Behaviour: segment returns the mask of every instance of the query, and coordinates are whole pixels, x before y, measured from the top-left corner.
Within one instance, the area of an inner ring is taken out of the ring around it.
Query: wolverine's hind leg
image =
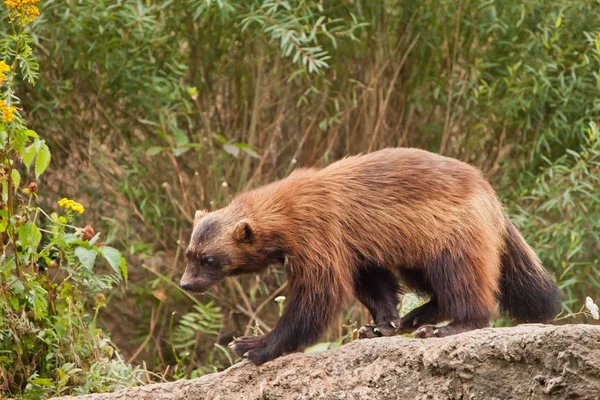
[[[451,253],[450,251],[445,251],[438,257],[425,264],[424,272],[431,287],[431,291],[437,300],[439,313],[444,319],[453,320],[449,325],[440,327],[432,326],[424,326],[416,332],[416,336],[421,338],[432,337],[441,337],[464,332],[489,326],[490,319],[495,307],[495,299],[498,288],[498,273],[495,259],[492,252],[488,258],[482,258],[472,254]]]
[[[420,294],[431,294],[430,301],[412,310],[401,318],[400,333],[410,333],[421,326],[428,323],[436,323],[445,319],[441,314],[437,299],[433,293],[432,285],[429,281],[429,277],[425,272],[422,267],[415,267],[411,268],[401,268],[400,273],[403,283],[408,287]]]
[[[369,338],[385,336],[391,336],[397,334],[400,327],[400,320],[398,312],[398,295],[400,288],[397,277],[389,270],[382,268],[368,265],[360,268],[354,279],[354,287],[357,298],[367,307],[373,318],[375,325],[367,325],[360,328],[359,333],[359,338]]]

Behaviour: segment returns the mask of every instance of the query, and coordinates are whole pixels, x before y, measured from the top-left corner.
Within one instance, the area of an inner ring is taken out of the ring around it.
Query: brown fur
[[[241,338],[233,343],[234,350],[259,364],[315,341],[344,305],[356,295],[373,313],[376,326],[361,329],[363,338],[411,331],[425,323],[453,320],[447,328],[422,328],[418,336],[446,335],[486,326],[495,310],[497,299],[501,298],[500,285],[510,285],[513,280],[501,280],[503,267],[507,262],[507,235],[516,231],[506,216],[492,188],[478,170],[462,162],[417,149],[386,149],[364,155],[347,157],[322,169],[298,169],[286,178],[240,195],[224,208],[210,213],[197,212],[187,256],[190,261],[182,279],[182,287],[194,291],[203,291],[226,276],[259,271],[274,263],[281,263],[287,269],[292,296],[277,327],[265,337]],[[408,286],[431,295],[431,302],[400,319],[397,314],[397,282],[401,277]],[[530,264],[512,269],[519,278],[523,270],[547,283],[548,275],[517,231],[520,239],[513,239],[515,250]],[[202,255],[218,255],[218,267],[202,264]]]

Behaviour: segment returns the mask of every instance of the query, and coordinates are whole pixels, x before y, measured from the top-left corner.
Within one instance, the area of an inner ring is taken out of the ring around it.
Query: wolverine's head
[[[250,219],[233,210],[222,209],[212,212],[201,210],[195,213],[191,238],[185,254],[187,265],[180,282],[180,287],[188,291],[200,293],[204,292],[227,276],[235,275],[247,272],[257,272],[263,269],[268,265],[269,261],[264,249],[264,240],[254,227],[254,222]]]

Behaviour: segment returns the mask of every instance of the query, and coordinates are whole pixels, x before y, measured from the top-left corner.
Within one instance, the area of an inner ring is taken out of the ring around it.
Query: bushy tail
[[[554,282],[550,274],[542,265],[539,259],[533,250],[526,242],[521,234],[507,217],[507,228],[505,240],[505,248],[502,258],[500,305],[502,309],[520,322],[545,322],[553,319],[561,311],[561,296],[559,288]]]

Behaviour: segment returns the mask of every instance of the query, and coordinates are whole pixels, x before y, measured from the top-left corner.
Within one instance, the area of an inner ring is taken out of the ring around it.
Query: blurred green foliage
[[[131,267],[129,289],[113,290],[99,318],[131,362],[142,363],[167,378],[192,377],[229,366],[235,359],[224,346],[233,336],[269,330],[277,320],[279,307],[273,299],[287,291],[282,271],[226,281],[208,295],[192,298],[177,288],[194,210],[224,206],[236,192],[283,177],[298,166],[326,164],[345,155],[392,146],[420,147],[467,161],[486,172],[514,220],[563,288],[565,312],[579,309],[586,295],[600,299],[598,131],[595,124],[600,120],[600,6],[599,2],[446,0],[332,1],[230,1],[198,0],[176,1],[46,1],[34,26],[32,44],[43,67],[37,87],[23,87],[25,108],[35,130],[44,131],[54,156],[44,181],[49,190],[81,199],[109,234],[106,242],[124,250]],[[369,318],[358,304],[343,314],[324,340],[335,343]]]

